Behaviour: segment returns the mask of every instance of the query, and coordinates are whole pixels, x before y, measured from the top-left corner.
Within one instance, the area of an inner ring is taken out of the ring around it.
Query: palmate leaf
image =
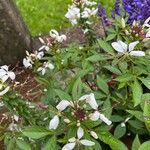
[[[112,135],[108,132],[101,132],[103,131],[99,132],[99,130],[96,130],[96,132],[100,140],[106,144],[108,144],[112,150],[127,150],[129,149],[125,146],[126,145],[117,139]]]

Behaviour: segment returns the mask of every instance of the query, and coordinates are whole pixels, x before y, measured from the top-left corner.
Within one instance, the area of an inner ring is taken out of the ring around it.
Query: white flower
[[[53,130],[57,129],[57,128],[59,124],[59,115],[55,115],[51,121],[50,121],[49,125],[49,129],[55,129]],[[67,108],[70,104],[70,102],[66,100],[61,100],[63,101],[60,101],[58,105],[55,107],[57,108],[59,112],[61,112]]]
[[[76,5],[71,5],[68,9],[68,11],[65,16],[65,17],[69,19],[72,25],[76,25],[77,23],[77,19],[80,18],[80,9],[75,6]]]
[[[89,140],[84,139],[80,139],[82,138],[84,134],[84,131],[80,126],[77,131],[77,140],[75,137],[71,138],[68,140],[70,142],[68,143],[67,144],[63,146],[62,150],[73,150],[75,148],[76,144],[81,144],[85,146],[91,146],[95,145],[95,143]]]
[[[26,68],[32,68],[32,61],[28,58],[24,58],[23,60],[23,64],[25,67]]]
[[[111,125],[112,123],[108,118],[103,115],[105,114],[101,114],[99,111],[95,111],[95,112],[89,115],[90,119],[93,121],[97,121],[99,119],[106,123],[107,125]]]
[[[128,45],[125,43],[121,41],[117,41],[119,42],[114,42],[113,41],[112,46],[118,53],[122,54],[126,54],[126,53],[132,56],[145,56],[145,52],[141,51],[138,50],[134,51],[135,46],[140,42],[138,41],[133,42]]]
[[[8,71],[9,67],[6,65],[2,66],[0,68],[0,79],[4,82],[9,78],[12,80],[16,79],[15,78],[15,73],[11,71]]]
[[[43,72],[42,73],[43,76],[45,74],[47,69],[53,70],[54,69],[54,65],[48,62],[44,62],[42,67],[40,67],[36,70],[39,72]]]
[[[82,97],[78,99],[81,101],[86,100],[86,104],[87,102],[93,109],[97,110],[98,109],[98,105],[96,101],[95,97],[93,93],[90,93],[92,94],[82,96]]]
[[[79,100],[81,101],[85,100],[86,102],[87,103],[95,110],[94,113],[90,114],[90,119],[93,121],[98,121],[96,120],[100,119],[108,125],[111,125],[112,122],[97,110],[98,109],[98,105],[96,101],[95,97],[93,93],[90,93],[92,94],[82,96]]]
[[[64,41],[66,41],[66,37],[63,33],[63,35],[59,35],[59,34],[56,30],[52,29],[50,32],[50,36],[58,42],[61,43]]]
[[[96,9],[92,8],[92,9],[85,7],[82,13],[81,12],[81,17],[84,18],[88,18],[93,15],[96,15],[98,10],[96,7]]]

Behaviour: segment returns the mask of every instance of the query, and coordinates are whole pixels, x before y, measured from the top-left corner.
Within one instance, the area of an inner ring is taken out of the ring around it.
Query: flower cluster
[[[114,10],[112,12],[112,16],[114,19],[115,15],[120,15],[122,11],[119,10],[123,9],[125,11],[126,15],[127,17],[128,15],[128,22],[131,23],[135,20],[137,21],[140,20],[138,21],[143,21],[149,17],[150,15],[150,11],[149,9],[150,5],[150,1],[148,0],[122,0],[123,8],[122,8],[120,0],[116,0],[116,2],[114,6]]]
[[[65,16],[67,18],[68,18],[72,25],[76,25],[77,24],[79,19],[87,19],[91,17],[92,16],[96,15],[98,10],[99,9],[95,8],[95,5],[98,3],[94,2],[90,2],[89,0],[80,0],[78,1],[73,1],[73,3],[70,7],[69,5],[68,11]],[[90,24],[92,22],[86,22]]]
[[[30,52],[26,51],[26,58],[23,59],[23,64],[25,67],[26,68],[32,68],[36,61],[38,61],[42,60],[46,53],[50,50],[51,46],[52,46],[58,43],[63,43],[61,42],[66,41],[66,36],[64,34],[60,35],[59,34],[56,30],[55,31],[54,29],[50,31],[50,38],[47,38],[47,43],[41,38],[39,38],[40,41],[43,45],[36,51],[33,52],[35,53],[28,53]],[[50,70],[54,69],[54,65],[52,63],[44,61],[42,65],[37,69],[37,72],[42,72],[42,76],[43,75],[45,74],[47,69],[51,69]]]
[[[78,144],[82,143],[81,144],[85,145],[90,146],[94,145],[94,143],[90,141],[86,140],[79,140],[83,137],[84,133],[82,127],[82,122],[89,119],[92,121],[98,121],[99,119],[106,123],[107,125],[111,125],[112,123],[107,117],[98,110],[98,105],[95,99],[95,97],[93,93],[87,95],[85,95],[78,99],[80,100],[76,101],[72,101],[64,100],[60,101],[58,105],[56,107],[58,111],[57,113],[50,122],[49,125],[49,129],[51,129],[56,130],[60,122],[60,117],[62,117],[64,118],[64,122],[68,124],[74,122],[76,122],[77,128],[78,126],[77,135],[77,139],[73,138],[69,139],[69,144],[66,144],[63,148],[63,150],[64,150],[68,147],[71,150],[75,147],[76,143]],[[66,117],[69,115],[65,115],[63,111],[65,111],[67,107],[71,110],[70,113],[73,116],[69,118]],[[96,132],[92,131],[89,133],[95,138],[97,138]],[[92,109],[87,109],[86,111],[87,103],[91,108]],[[71,119],[73,120],[70,120]]]
[[[10,88],[11,87],[7,86],[5,82],[9,79],[14,80],[15,78],[15,73],[13,71],[9,71],[9,67],[6,65],[2,66],[0,68],[0,96],[1,96],[8,92]]]

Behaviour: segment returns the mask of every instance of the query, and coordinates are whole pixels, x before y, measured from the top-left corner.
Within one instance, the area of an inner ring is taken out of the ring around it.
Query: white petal
[[[129,55],[134,56],[145,56],[145,52],[141,51],[131,51],[129,54]]]
[[[58,127],[59,121],[59,117],[57,115],[55,116],[54,117],[50,122],[49,125],[49,129],[54,129],[54,130]]]
[[[9,77],[13,80],[14,80],[16,76],[14,72],[9,71],[8,73],[7,73]]]
[[[150,36],[150,32],[149,30],[146,34],[146,38],[149,38]]]
[[[114,42],[111,44],[114,49],[118,52],[120,53],[124,53],[125,52],[123,48],[120,44],[121,43],[115,42]]]
[[[128,48],[128,45],[120,40],[118,42],[122,47],[124,50],[124,52],[126,52]]]
[[[61,100],[63,101],[60,101],[58,105],[55,107],[60,111],[62,111],[66,109],[70,104],[70,102],[66,100]]]
[[[76,138],[74,137],[71,138],[67,141],[71,142],[71,143],[76,141]]]
[[[90,133],[92,137],[95,137],[93,138],[98,139],[98,134],[97,136],[96,132],[92,131]]]
[[[53,70],[54,69],[54,65],[50,63],[49,62],[48,67],[49,69]]]
[[[77,131],[77,135],[78,139],[81,139],[82,138],[84,134],[84,131],[80,126]]]
[[[89,94],[89,95],[86,100],[87,104],[88,102],[89,104],[93,109],[97,109],[98,107],[98,105],[96,101],[95,97],[93,93]]]
[[[63,150],[73,150],[75,146],[75,143],[67,143],[69,144],[64,145],[62,149]]]
[[[143,25],[144,28],[147,24],[150,26],[148,23],[149,23],[150,19],[150,17],[148,17],[145,21]]]
[[[53,38],[57,38],[55,37],[59,36],[59,33],[55,30],[53,28],[50,32],[50,36]]]
[[[95,113],[90,114],[90,119],[93,121],[97,121],[99,119],[100,113],[97,111],[93,112]]]
[[[135,47],[139,42],[140,41],[136,41],[129,44],[129,52],[133,51]]]
[[[113,123],[111,121],[102,114],[100,114],[100,119],[108,125],[111,125]]]
[[[8,92],[10,88],[11,87],[7,87],[2,91],[0,92],[0,96],[2,96]]]
[[[2,69],[0,69],[0,78],[2,78],[6,73],[6,71]]]
[[[8,71],[8,66],[7,65],[4,65],[0,67],[6,71]]]
[[[91,141],[84,139],[79,141],[82,142],[80,143],[86,146],[91,146],[95,145],[95,143]]]
[[[78,99],[81,101],[83,101],[87,99],[89,95],[85,95],[81,97]]]
[[[7,75],[5,75],[1,78],[4,83],[9,77],[8,75]]]

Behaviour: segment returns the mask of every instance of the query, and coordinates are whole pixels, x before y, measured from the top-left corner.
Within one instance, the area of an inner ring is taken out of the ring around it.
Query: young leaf
[[[117,75],[121,75],[121,71],[117,68],[113,66],[104,66],[104,68],[105,68],[111,72]]]
[[[131,85],[133,95],[133,99],[134,105],[135,106],[139,105],[141,102],[142,95],[143,91],[142,93],[142,88],[140,84],[137,80],[135,80],[132,86]]]
[[[137,134],[132,144],[132,150],[138,150],[138,149],[140,146],[141,145],[139,139],[138,135]]]
[[[16,143],[20,150],[31,150],[31,148],[30,144],[24,141],[25,140],[18,139],[17,138]]]
[[[104,80],[98,76],[97,77],[97,84],[100,89],[106,94],[110,93],[109,92],[109,89],[107,84],[105,80]]]
[[[55,89],[55,91],[59,98],[62,99],[71,100],[71,99],[70,95],[66,92],[59,89]]]
[[[99,46],[105,51],[110,54],[114,55],[113,50],[113,49],[106,41],[99,39],[98,42]]]
[[[120,141],[113,136],[108,132],[100,132],[97,130],[96,132],[100,140],[109,145],[112,150],[128,150],[128,149],[125,145],[125,144]]]
[[[114,34],[109,34],[106,39],[106,41],[109,41],[115,38],[116,37],[116,33]]]
[[[106,57],[106,56],[98,54],[95,54],[87,58],[88,61],[93,62],[101,61],[109,59]]]
[[[148,150],[150,147],[150,141],[147,141],[145,142],[140,146],[138,150]]]
[[[44,149],[42,150],[57,150],[56,139],[56,137],[54,136],[50,138],[44,146]]]
[[[118,139],[125,135],[126,131],[126,127],[121,127],[120,123],[115,129],[114,134],[114,136]]]
[[[26,128],[22,130],[22,133],[26,136],[30,138],[37,139],[39,139],[48,135],[51,135],[53,133],[51,131],[45,128],[37,127],[33,127],[29,128]]]
[[[82,89],[82,83],[81,78],[78,78],[75,82],[72,89],[72,96],[74,100],[78,99],[81,95]]]

